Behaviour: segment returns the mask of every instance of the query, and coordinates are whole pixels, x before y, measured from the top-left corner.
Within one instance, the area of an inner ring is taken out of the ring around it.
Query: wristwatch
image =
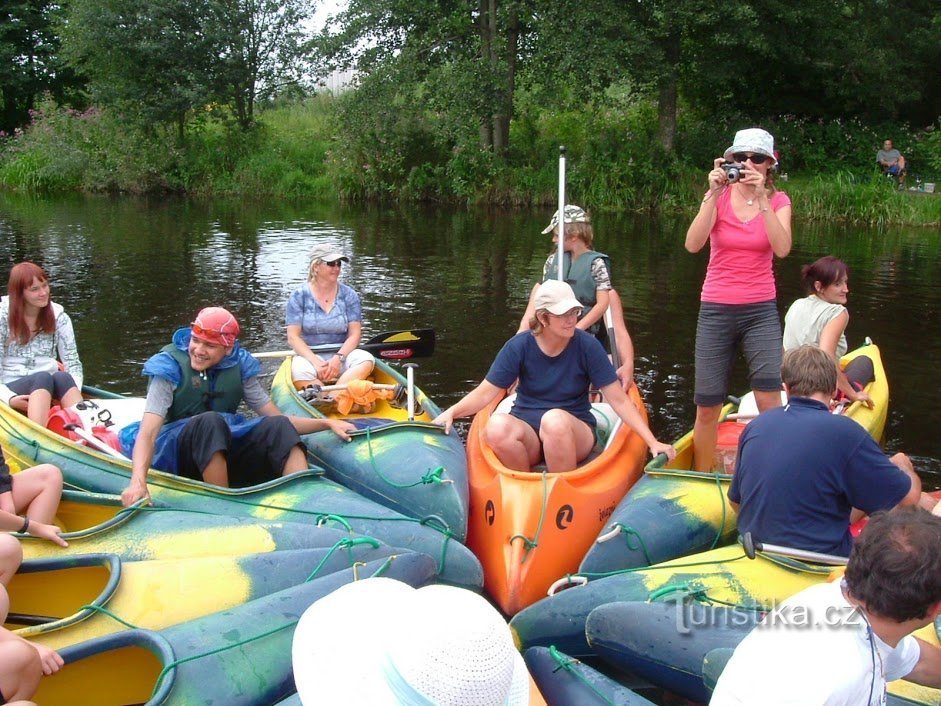
[[[334,354],[340,359],[341,363],[345,362],[346,358],[347,357],[343,354],[338,352],[338,353]]]

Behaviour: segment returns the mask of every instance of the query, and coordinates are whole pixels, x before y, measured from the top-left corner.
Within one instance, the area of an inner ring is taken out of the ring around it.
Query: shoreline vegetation
[[[195,197],[227,197],[364,202],[422,202],[509,207],[549,206],[557,202],[557,146],[566,144],[568,158],[568,192],[570,199],[595,211],[693,213],[700,203],[710,162],[737,128],[755,122],[738,115],[719,123],[680,116],[674,152],[666,153],[658,143],[656,107],[649,103],[565,111],[520,112],[511,123],[510,154],[498,161],[487,151],[442,144],[431,115],[426,121],[369,121],[356,114],[356,98],[325,94],[262,107],[251,130],[238,130],[208,113],[182,138],[172,130],[139,127],[107,111],[93,108],[80,112],[45,101],[31,113],[31,125],[11,136],[0,136],[0,189],[40,194],[65,192],[146,194],[177,193]],[[941,180],[941,126],[915,133],[906,126],[866,126],[855,121],[814,122],[783,116],[759,123],[774,134],[782,156],[781,170],[789,179],[777,182],[799,206],[801,218],[862,224],[938,227],[941,223],[941,182],[934,194],[897,189],[894,181],[881,175],[875,165],[875,149],[890,134],[913,166],[905,187]]]

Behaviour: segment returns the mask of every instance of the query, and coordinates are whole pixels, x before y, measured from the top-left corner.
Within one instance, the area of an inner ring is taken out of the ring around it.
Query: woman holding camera
[[[750,388],[754,391],[760,412],[780,405],[782,342],[781,327],[776,305],[776,292],[772,264],[774,256],[785,258],[791,249],[791,202],[787,195],[775,188],[771,168],[775,162],[773,136],[758,127],[738,131],[732,144],[708,174],[709,188],[687,233],[685,245],[690,252],[697,253],[710,242],[710,258],[702,291],[696,338],[695,400],[697,411],[694,427],[694,469],[702,471],[712,470],[720,411],[727,395],[730,374],[736,351],[740,346],[748,363]]]

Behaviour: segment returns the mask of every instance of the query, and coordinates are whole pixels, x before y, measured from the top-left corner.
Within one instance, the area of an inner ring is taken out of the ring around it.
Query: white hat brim
[[[394,579],[374,577],[348,584],[313,603],[304,613],[296,626],[292,646],[292,661],[297,692],[302,704],[319,706],[323,704],[340,705],[399,706],[400,702],[388,685],[382,666],[387,660],[390,645],[408,638],[403,633],[409,623],[402,621],[420,609],[427,600],[421,591]],[[524,706],[529,703],[531,681],[524,660],[516,652],[507,703],[511,706]]]
[[[390,598],[413,592],[414,588],[393,579],[376,577],[348,584],[312,604],[304,613],[296,626],[292,647],[292,660],[296,689],[302,704],[368,704],[378,706],[398,706],[379,669],[363,669],[362,664],[379,664],[387,641],[393,637],[387,634],[388,616]]]

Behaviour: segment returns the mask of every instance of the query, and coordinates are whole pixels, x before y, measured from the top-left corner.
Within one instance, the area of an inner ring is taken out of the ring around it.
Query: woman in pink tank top
[[[787,195],[774,187],[772,169],[775,160],[773,137],[763,129],[749,128],[738,132],[722,158],[717,158],[708,176],[709,189],[687,233],[685,247],[696,254],[709,242],[710,257],[702,292],[696,339],[695,401],[697,412],[694,428],[694,469],[704,471],[713,469],[719,414],[728,393],[729,378],[736,353],[740,348],[748,361],[750,386],[762,411],[780,405],[782,339],[772,264],[774,256],[784,258],[791,249],[791,202]]]

